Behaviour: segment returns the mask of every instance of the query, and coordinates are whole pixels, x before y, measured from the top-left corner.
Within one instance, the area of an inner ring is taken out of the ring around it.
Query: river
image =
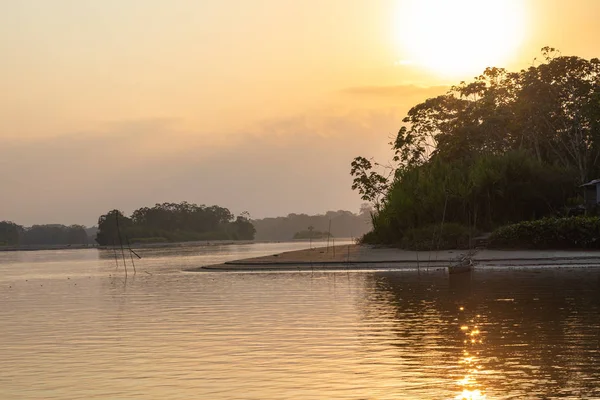
[[[259,244],[141,249],[134,276],[129,258],[129,274],[125,280],[122,258],[117,270],[113,251],[97,249],[0,253],[0,399],[402,399],[507,399],[600,398],[600,281],[600,268],[511,269],[477,270],[471,274],[450,276],[445,271],[293,272],[271,273],[183,272],[186,268],[307,247],[307,243]]]

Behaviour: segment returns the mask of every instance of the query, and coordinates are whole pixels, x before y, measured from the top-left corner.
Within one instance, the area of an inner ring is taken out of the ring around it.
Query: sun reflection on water
[[[478,346],[483,344],[482,333],[476,321],[481,315],[477,315],[474,319],[469,320],[470,324],[462,324],[460,327],[461,332],[466,336],[463,342],[465,345],[460,363],[466,366],[466,375],[456,383],[461,387],[461,392],[454,398],[457,400],[482,400],[487,399],[487,395],[485,394],[477,380],[477,376],[481,371],[481,366],[478,364],[479,358],[478,358],[480,347]],[[464,312],[464,307],[460,306],[459,311]]]
[[[471,391],[465,389],[465,390],[455,398],[458,400],[483,400],[487,399],[487,397],[484,393],[483,395],[480,390],[475,390]]]

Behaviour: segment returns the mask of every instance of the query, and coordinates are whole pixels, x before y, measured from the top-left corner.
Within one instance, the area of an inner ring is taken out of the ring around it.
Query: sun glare
[[[423,67],[445,76],[460,76],[479,73],[489,66],[501,66],[514,54],[525,37],[525,9],[524,0],[399,0],[397,24],[397,38],[405,56],[406,61]]]

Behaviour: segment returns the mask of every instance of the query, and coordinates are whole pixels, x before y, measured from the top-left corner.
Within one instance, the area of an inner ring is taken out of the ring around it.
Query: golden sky
[[[0,183],[4,190],[0,203],[0,218],[22,223],[94,223],[98,215],[116,207],[128,213],[138,207],[164,201],[183,201],[223,205],[238,213],[247,209],[255,218],[298,212],[316,213],[339,208],[357,211],[361,199],[350,190],[349,162],[357,155],[389,158],[387,140],[400,126],[402,116],[411,105],[444,91],[445,86],[476,75],[487,62],[513,69],[529,66],[545,44],[556,47],[565,55],[600,57],[599,0],[305,0],[22,0],[0,2]]]

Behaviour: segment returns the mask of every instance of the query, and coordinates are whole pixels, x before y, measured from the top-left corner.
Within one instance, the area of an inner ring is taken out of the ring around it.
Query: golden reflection
[[[464,365],[466,370],[466,375],[456,383],[461,387],[461,392],[454,398],[458,400],[482,400],[488,398],[477,381],[477,376],[481,371],[482,367],[478,363],[479,348],[477,346],[483,343],[482,334],[478,324],[476,324],[476,320],[480,318],[478,314],[475,319],[469,320],[471,324],[467,325],[461,325],[460,330],[466,337],[464,341],[465,347],[463,350],[463,356],[459,363]],[[463,306],[459,310],[464,311]]]
[[[472,391],[468,390],[464,390],[461,394],[456,397],[457,400],[482,400],[487,399],[487,396],[484,394],[479,390],[474,390]]]

